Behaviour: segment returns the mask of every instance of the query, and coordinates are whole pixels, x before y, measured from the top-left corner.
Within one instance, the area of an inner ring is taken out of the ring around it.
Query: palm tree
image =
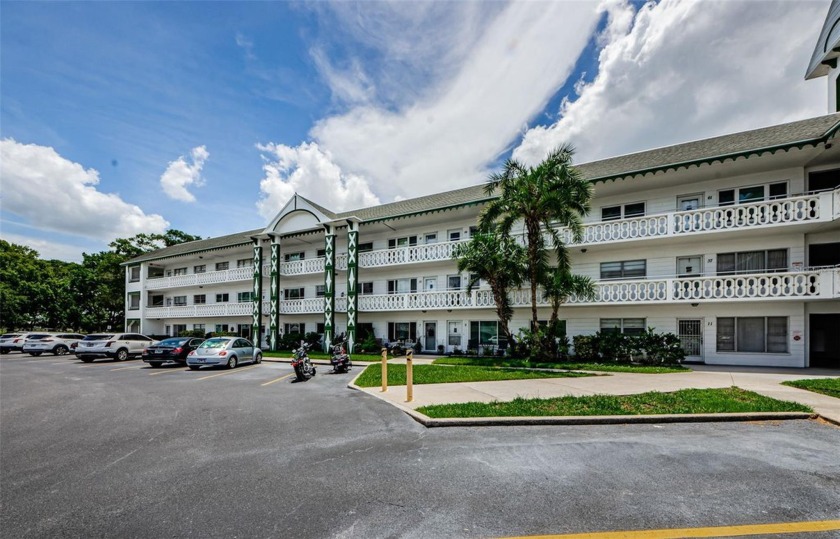
[[[557,228],[568,227],[575,242],[582,241],[582,217],[589,213],[592,194],[592,186],[572,164],[574,149],[571,145],[563,145],[548,154],[544,161],[531,168],[515,160],[507,160],[501,172],[492,174],[484,192],[492,196],[498,191],[500,196],[488,203],[480,218],[480,226],[487,231],[495,225],[502,236],[510,236],[515,225],[521,222],[523,228],[527,258],[527,278],[530,284],[531,298],[532,332],[538,327],[537,301],[537,286],[546,281],[550,272],[547,237],[560,255],[563,244]]]
[[[591,301],[597,297],[595,283],[590,277],[572,274],[567,249],[562,245],[558,254],[558,263],[554,270],[543,283],[543,297],[551,303],[552,312],[548,327],[554,331],[558,321],[559,308],[572,296]]]
[[[480,279],[484,279],[490,286],[495,303],[501,331],[512,345],[515,341],[508,326],[513,313],[508,296],[508,289],[521,286],[523,280],[526,257],[524,248],[508,236],[501,236],[492,228],[488,231],[474,235],[469,242],[458,246],[453,255],[457,260],[459,272],[470,272],[466,291],[471,292]]]

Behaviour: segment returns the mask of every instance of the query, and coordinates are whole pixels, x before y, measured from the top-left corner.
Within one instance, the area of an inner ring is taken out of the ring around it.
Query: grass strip
[[[414,365],[413,370],[413,384],[424,384],[470,382],[511,380],[593,376],[585,373],[539,371],[522,369],[503,369],[467,366]],[[370,364],[355,382],[359,387],[376,387],[381,385],[382,381],[380,366]],[[388,368],[388,385],[406,385],[406,366],[401,364],[390,364]]]
[[[537,416],[580,416],[727,413],[766,412],[813,412],[810,408],[801,404],[777,400],[735,387],[721,389],[686,389],[670,393],[650,392],[633,395],[599,395],[579,397],[563,397],[544,399],[530,399],[518,398],[510,402],[472,403],[434,405],[419,407],[418,411],[432,418],[524,417]]]
[[[783,382],[783,385],[785,385],[823,394],[840,399],[840,378],[828,378],[824,379],[807,379]]]
[[[451,365],[497,367],[534,368],[580,370],[633,373],[656,374],[687,372],[691,370],[686,367],[679,365],[657,366],[623,364],[617,363],[562,362],[551,363],[545,362],[531,362],[525,359],[470,357],[446,357],[435,359],[433,364],[440,365]]]

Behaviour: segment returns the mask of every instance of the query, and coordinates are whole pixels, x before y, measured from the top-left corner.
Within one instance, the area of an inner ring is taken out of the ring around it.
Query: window
[[[424,243],[426,244],[430,244],[437,243],[438,239],[437,238],[437,234],[436,232],[434,233],[426,233],[424,237]]]
[[[287,262],[303,260],[305,259],[305,253],[303,252],[295,252],[293,253],[288,253],[284,255],[284,260]]]
[[[779,249],[775,250],[738,252],[734,253],[719,253],[717,256],[717,275],[728,275],[744,273],[759,273],[766,272],[785,271],[788,265],[787,260],[787,249]]]
[[[638,335],[644,332],[646,327],[646,320],[643,318],[605,318],[600,320],[600,329],[602,333],[621,333],[627,335]]]
[[[284,323],[284,334],[297,333],[301,334],[305,334],[305,323]]]
[[[163,268],[154,266],[148,266],[148,272],[147,277],[150,279],[160,278],[164,276]]]
[[[138,293],[136,294],[131,294],[128,296],[129,302],[128,310],[139,310],[140,306],[140,294]]]
[[[448,335],[448,345],[455,347],[461,347],[461,337],[460,333],[461,325],[461,321],[460,320],[456,321],[447,321]]]
[[[316,288],[316,297],[325,297],[325,285],[316,285],[315,290]]]
[[[176,296],[173,298],[175,307],[176,306],[184,306],[187,304],[186,297],[185,295],[181,296]]]
[[[461,237],[461,231],[462,230],[459,229],[455,230],[449,230],[447,233],[448,241],[452,242],[456,241],[460,241]]]
[[[179,336],[183,333],[187,331],[186,326],[186,324],[175,324],[172,326],[173,336]]]
[[[140,270],[141,270],[140,266],[135,266],[130,268],[129,269],[129,281],[132,282],[138,282],[140,279]]]
[[[221,271],[228,270],[229,268],[229,262],[217,262],[215,265],[215,270],[217,271]]]
[[[600,279],[606,279],[638,278],[646,276],[646,260],[633,260],[629,261],[609,262],[600,263]]]
[[[216,301],[217,303],[228,302],[229,300],[229,294],[227,293],[218,293],[220,294],[216,294]]]
[[[289,300],[304,299],[305,295],[303,286],[299,288],[290,288],[284,289],[284,299]]]
[[[469,229],[469,237],[475,237],[478,233],[478,227],[476,226],[470,226]]]
[[[249,258],[245,258],[247,259],[238,259],[236,263],[237,263],[237,268],[244,268],[253,267],[253,259]]]
[[[470,321],[470,338],[468,347],[472,348],[481,345],[494,345],[498,343],[498,321]]]
[[[242,303],[251,302],[253,297],[253,293],[252,291],[248,291],[246,292],[238,292],[237,295],[237,302]]]
[[[717,319],[717,352],[786,353],[788,349],[787,335],[788,331],[788,317],[726,317]]]
[[[194,266],[194,273],[198,274],[199,273],[205,273],[206,271],[206,265],[198,265]]]
[[[181,268],[177,268],[173,270],[173,275],[177,276],[182,275],[186,275],[187,273],[187,269],[188,268],[185,267]]]
[[[359,285],[360,294],[363,295],[371,295],[374,293],[373,290],[373,282],[360,282]]]
[[[203,323],[196,323],[198,324],[193,324],[193,329],[194,331],[198,331],[205,332],[205,324]]]
[[[228,326],[225,324],[216,324],[215,327],[215,333],[219,334],[220,333],[226,333],[228,330]]]
[[[193,296],[193,304],[199,305],[200,304],[206,304],[206,295],[204,294],[198,294]]]
[[[772,201],[774,199],[785,198],[787,195],[787,182],[779,182],[781,183],[769,184],[769,197]]]
[[[403,247],[416,246],[417,244],[417,236],[407,236],[409,237],[393,238],[388,240],[388,248],[391,249]]]
[[[787,182],[777,182],[766,186],[762,185],[744,187],[722,190],[718,192],[718,202],[720,206],[732,205],[736,203],[745,203],[761,201],[767,199],[775,199],[787,197]]]
[[[645,202],[640,202],[601,208],[601,215],[602,221],[615,220],[623,218],[628,218],[641,216],[645,215]]]
[[[447,290],[461,290],[461,275],[448,275],[447,278]]]
[[[417,281],[416,277],[411,279],[404,279],[388,280],[388,294],[394,294],[413,293],[417,292]]]
[[[366,243],[360,243],[358,246],[357,250],[359,253],[372,251],[373,249],[373,244],[372,242],[368,242]]]
[[[154,295],[150,296],[150,305],[153,307],[162,307],[164,304],[164,296],[162,295]]]
[[[326,256],[326,250],[324,249],[318,249],[316,253],[316,257],[321,258],[325,258]]]
[[[400,341],[407,341],[412,342],[416,341],[416,324],[412,322],[388,322],[388,338],[389,342]]]

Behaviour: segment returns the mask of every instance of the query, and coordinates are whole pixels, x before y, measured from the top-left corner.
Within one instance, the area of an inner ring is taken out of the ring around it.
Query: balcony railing
[[[145,312],[145,318],[179,318],[233,316],[248,316],[252,315],[253,309],[253,302],[244,302],[242,303],[223,303],[167,307],[146,307]]]
[[[254,272],[252,267],[243,267],[234,269],[201,273],[147,279],[144,284],[145,289],[159,290],[164,289],[188,286],[221,283],[248,280],[252,280]]]
[[[279,303],[279,313],[284,314],[324,313],[325,299],[322,297],[315,297],[317,298],[312,298],[292,300],[281,300]]]
[[[455,247],[467,242],[463,241],[433,243],[399,248],[370,251],[359,254],[359,266],[368,268],[437,261],[452,260]]]
[[[750,229],[790,224],[825,221],[840,218],[840,188],[831,191],[795,196],[781,199],[658,214],[632,218],[584,224],[583,237],[579,245],[605,243],[702,233]],[[572,233],[567,229],[562,229],[559,234],[566,244],[573,243]]]

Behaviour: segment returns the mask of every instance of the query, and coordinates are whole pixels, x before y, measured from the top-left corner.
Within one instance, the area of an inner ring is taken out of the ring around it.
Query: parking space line
[[[266,386],[283,380],[295,375],[295,373],[291,373],[264,383],[260,385],[262,386]]]
[[[840,530],[840,520],[827,520],[825,521],[811,521],[744,525],[692,528],[602,532],[510,537],[506,539],[667,539],[737,537],[755,535],[780,534],[793,534]]]
[[[261,365],[254,365],[239,369],[233,369],[220,373],[200,378],[196,380],[204,380],[238,372],[241,372],[259,367]]]
[[[181,372],[185,372],[190,369],[166,369],[168,370],[163,370],[147,374],[150,376],[154,376],[158,375],[174,373]]]

